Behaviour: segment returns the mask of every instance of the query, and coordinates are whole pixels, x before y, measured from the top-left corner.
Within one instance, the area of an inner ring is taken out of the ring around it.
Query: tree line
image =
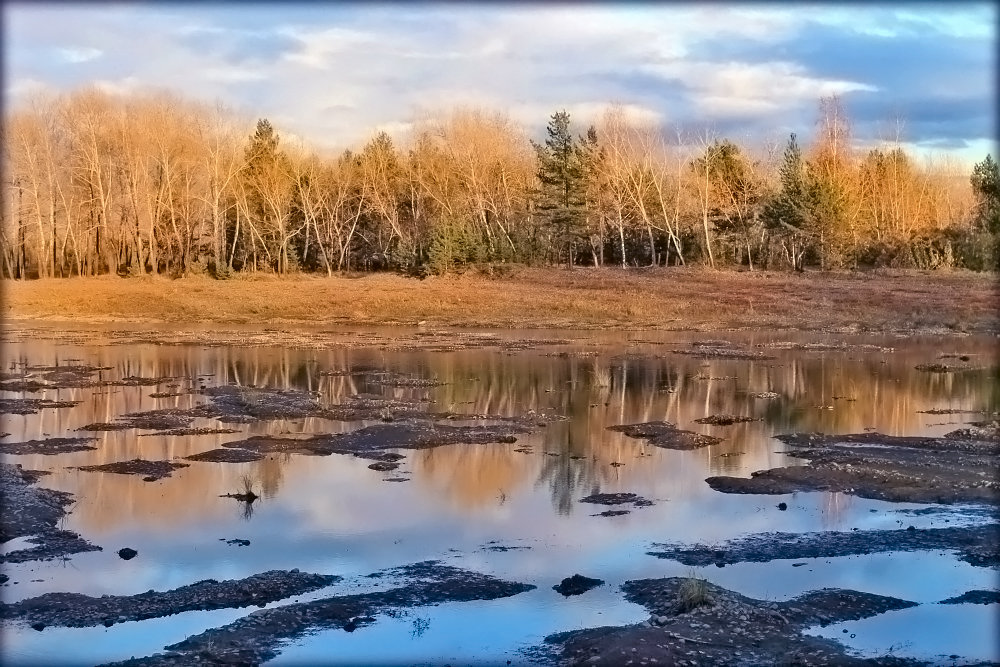
[[[953,160],[916,161],[897,138],[863,150],[852,142],[850,123],[838,97],[821,98],[815,135],[802,146],[794,134],[785,142],[735,142],[711,133],[673,131],[634,119],[620,105],[610,105],[594,125],[577,134],[565,110],[551,116],[544,142],[536,143],[507,114],[463,107],[420,118],[401,146],[382,131],[357,149],[329,155],[283,139],[266,118],[253,126],[225,108],[193,103],[165,93],[118,96],[89,89],[41,99],[6,114],[2,143],[4,183],[1,275],[9,278],[206,273],[222,279],[236,272],[327,272],[391,270],[423,274],[511,264],[661,266],[693,263],[750,269],[883,266],[994,270],[1000,250],[1000,175],[991,155],[975,166],[971,175]]]

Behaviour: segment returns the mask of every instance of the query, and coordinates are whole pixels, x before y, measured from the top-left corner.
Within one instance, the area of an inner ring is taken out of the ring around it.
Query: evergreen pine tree
[[[783,162],[779,170],[781,188],[764,207],[764,222],[780,235],[788,237],[785,244],[787,254],[794,269],[802,270],[801,262],[804,251],[804,243],[800,237],[809,232],[812,204],[812,193],[807,180],[801,152],[796,140],[796,135],[792,132],[785,150]]]
[[[570,129],[570,116],[565,110],[554,113],[547,127],[548,136],[543,147],[533,142],[539,161],[538,177],[542,187],[538,207],[548,218],[557,244],[566,254],[568,262],[572,266],[572,251],[574,243],[579,235],[584,205],[584,175],[581,157]]]
[[[995,234],[1000,233],[1000,169],[989,153],[984,160],[974,166],[973,173],[970,180],[977,203],[976,211],[978,222],[988,231]]]

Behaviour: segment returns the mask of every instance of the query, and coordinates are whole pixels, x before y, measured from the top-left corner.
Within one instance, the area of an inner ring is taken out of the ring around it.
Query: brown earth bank
[[[416,279],[393,274],[327,277],[304,276],[280,277],[256,275],[223,281],[198,276],[180,279],[111,277],[2,281],[4,319],[98,322],[152,322],[386,324],[512,328],[618,328],[688,330],[761,327],[835,331],[994,332],[998,330],[996,275],[965,272],[896,271],[795,273],[716,271],[695,267],[631,269],[593,268],[515,268],[501,279],[474,274]]]

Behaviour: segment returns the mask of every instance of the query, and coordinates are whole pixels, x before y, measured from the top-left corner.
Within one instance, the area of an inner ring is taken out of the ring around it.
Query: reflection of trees
[[[724,436],[723,442],[690,455],[692,478],[700,485],[704,475],[784,465],[768,435],[793,431],[859,432],[870,425],[890,434],[919,434],[930,420],[916,411],[937,407],[1000,409],[1000,376],[996,370],[938,374],[915,371],[914,365],[937,360],[939,343],[900,343],[896,353],[774,350],[775,360],[706,360],[664,353],[664,346],[649,347],[647,356],[621,353],[621,348],[608,347],[598,357],[548,356],[542,351],[463,350],[449,353],[338,348],[304,349],[134,345],[85,348],[22,344],[10,352],[12,363],[48,364],[73,358],[79,363],[112,366],[102,377],[175,377],[180,391],[197,386],[200,374],[208,385],[233,383],[314,391],[325,404],[362,392],[431,400],[430,410],[519,416],[530,410],[558,412],[570,418],[520,441],[534,443],[535,455],[516,453],[513,445],[443,447],[409,454],[417,480],[424,477],[438,493],[449,493],[457,506],[494,506],[501,492],[512,498],[518,489],[533,484],[548,488],[556,512],[568,513],[580,496],[630,478],[644,465],[639,455],[653,449],[648,444],[605,431],[609,425],[666,419],[681,428]],[[158,487],[164,496],[149,494],[140,483],[92,473],[80,479],[88,499],[81,511],[89,521],[106,522],[123,513],[156,517],[166,523],[185,520],[181,507],[212,504],[244,468],[201,464],[185,469]],[[15,432],[10,441],[61,434],[91,421],[109,421],[121,414],[166,407],[187,408],[204,399],[193,394],[153,400],[151,387],[102,387],[94,389],[62,389],[48,397],[85,402],[71,410],[43,410],[39,414],[5,419],[4,430]],[[87,454],[87,463],[97,464],[133,458],[178,458],[214,447],[235,436],[137,437],[135,432],[99,434],[99,449]],[[376,368],[436,379],[448,384],[431,388],[392,388],[371,383],[362,375],[322,375],[322,371]],[[351,429],[361,425],[309,420],[240,426],[250,434]],[[251,465],[267,498],[279,493],[289,457],[273,456]],[[693,419],[721,412],[763,417],[767,420],[718,429],[693,423]],[[995,354],[988,342],[962,343],[963,350],[982,353],[973,360],[995,364]],[[48,468],[54,463],[47,457],[19,457],[25,467]],[[777,400],[751,399],[746,391],[777,391]],[[742,457],[719,458],[721,453],[746,452]],[[609,465],[615,460],[629,464],[619,470]]]
[[[843,522],[845,517],[853,502],[853,496],[839,492],[824,492],[822,503],[822,515],[821,522],[825,530],[838,530],[843,527]]]

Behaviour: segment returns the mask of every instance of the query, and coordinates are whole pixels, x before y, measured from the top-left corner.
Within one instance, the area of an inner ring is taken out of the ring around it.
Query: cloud
[[[22,99],[32,84],[65,90],[96,81],[123,91],[153,84],[208,101],[220,100],[258,116],[281,119],[280,130],[305,137],[322,147],[340,148],[361,143],[380,127],[402,135],[422,109],[440,109],[459,104],[493,107],[507,112],[539,138],[551,113],[564,108],[571,112],[577,133],[596,120],[607,101],[618,101],[655,123],[690,126],[709,125],[726,136],[809,134],[814,126],[817,97],[842,94],[858,137],[876,137],[881,123],[895,110],[907,117],[910,141],[972,141],[992,134],[995,10],[985,5],[864,7],[647,4],[406,5],[372,6],[348,3],[334,6],[297,5],[244,7],[173,5],[168,11],[140,5],[13,6],[9,8],[6,50],[9,100]],[[78,42],[81,33],[103,50],[81,48]],[[66,67],[67,62],[87,62],[87,67]]]
[[[759,115],[797,107],[804,102],[814,103],[820,97],[857,91],[875,92],[875,87],[861,82],[830,79],[809,75],[803,66],[789,62],[748,63],[742,62],[697,62],[680,60],[667,64],[645,65],[641,69],[668,82],[680,84],[691,91],[696,107],[701,113],[713,117],[739,117]]]
[[[69,63],[82,63],[94,60],[102,56],[104,51],[94,48],[59,48],[57,50],[60,57],[65,61]]]

